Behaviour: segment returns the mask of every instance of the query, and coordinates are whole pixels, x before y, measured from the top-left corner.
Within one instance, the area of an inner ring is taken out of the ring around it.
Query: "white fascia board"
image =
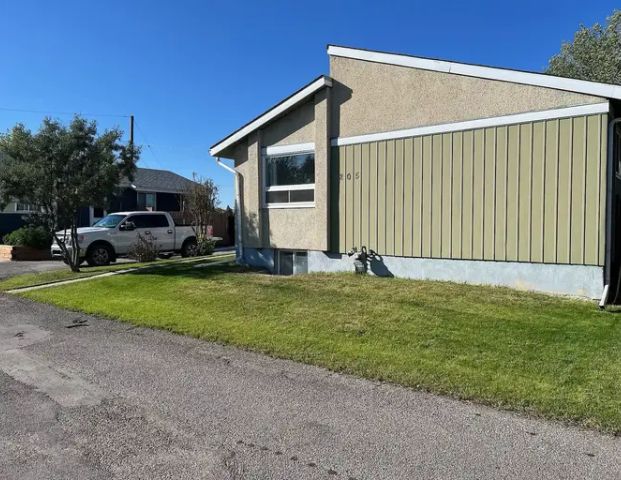
[[[295,144],[289,145],[267,146],[262,149],[262,153],[265,155],[282,155],[313,152],[315,148],[315,144],[311,142],[312,143]]]
[[[388,64],[441,72],[480,78],[549,88],[615,99],[621,99],[621,86],[573,79],[538,73],[474,65],[417,57],[335,46],[328,46],[328,55]]]
[[[210,148],[209,152],[211,156],[217,156],[221,151],[235,143],[286,111],[322,88],[328,86],[332,86],[332,80],[328,77],[322,76],[304,88],[273,108],[219,143]]]
[[[502,126],[527,122],[556,119],[602,113],[607,113],[609,109],[609,102],[598,103],[572,107],[508,115],[435,125],[420,127],[348,137],[331,138],[331,146],[340,146],[387,140],[458,131],[478,129],[487,127]]]

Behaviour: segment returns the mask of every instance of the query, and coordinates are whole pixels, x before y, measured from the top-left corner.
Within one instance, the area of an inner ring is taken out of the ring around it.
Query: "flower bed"
[[[32,261],[47,260],[51,259],[50,251],[47,249],[40,249],[24,246],[0,245],[0,260],[23,261]]]

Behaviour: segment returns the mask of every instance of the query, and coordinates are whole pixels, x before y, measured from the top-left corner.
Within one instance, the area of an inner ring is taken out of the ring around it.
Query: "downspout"
[[[608,302],[609,294],[609,288],[611,283],[612,275],[612,214],[613,204],[615,175],[614,168],[614,152],[615,126],[621,122],[621,116],[609,122],[608,128],[607,147],[607,173],[606,222],[606,234],[605,257],[605,273],[604,288],[601,299],[599,303],[599,308],[604,308]],[[617,287],[617,296],[618,294],[618,285]]]
[[[238,264],[243,264],[243,245],[242,238],[243,238],[241,226],[242,226],[241,217],[240,187],[239,183],[240,173],[235,169],[230,167],[221,161],[220,157],[216,157],[216,161],[218,165],[233,174],[235,177],[234,187],[235,191],[235,218],[236,242],[236,260]]]

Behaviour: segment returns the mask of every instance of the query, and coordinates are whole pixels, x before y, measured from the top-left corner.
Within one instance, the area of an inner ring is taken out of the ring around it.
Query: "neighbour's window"
[[[315,175],[315,157],[313,152],[266,156],[264,161],[265,187],[265,203],[269,206],[288,206],[292,204],[301,204],[312,205],[314,201]]]
[[[152,211],[156,211],[156,193],[138,192],[137,201],[138,205],[138,209],[143,210]]]
[[[15,211],[18,212],[33,212],[38,211],[38,209],[36,205],[25,203],[17,202],[15,205]]]
[[[103,208],[99,207],[94,207],[93,210],[93,217],[98,218],[104,217],[104,215],[105,213]]]
[[[133,223],[137,229],[144,228],[156,228],[169,227],[167,218],[163,215],[134,215],[127,220]]]

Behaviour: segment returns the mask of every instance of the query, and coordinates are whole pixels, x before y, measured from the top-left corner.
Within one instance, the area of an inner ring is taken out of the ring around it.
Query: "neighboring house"
[[[90,226],[108,213],[118,211],[155,210],[171,212],[173,216],[182,209],[180,203],[182,195],[193,182],[188,179],[170,171],[144,168],[137,168],[132,182],[124,178],[120,183],[118,189],[108,207],[83,207],[79,213],[78,227]],[[35,211],[37,207],[16,200],[8,204],[0,214],[0,237],[24,225],[28,215]]]
[[[145,168],[137,168],[132,181],[125,179],[120,182],[119,187],[120,191],[116,193],[107,209],[92,207],[88,208],[88,218],[86,213],[83,226],[91,225],[96,221],[108,213],[119,211],[135,211],[139,210],[177,212],[181,211],[181,200],[184,193],[194,182],[171,171]]]
[[[14,199],[6,205],[4,209],[0,211],[0,244],[3,236],[23,226],[25,222],[24,218],[38,210],[36,206]]]
[[[620,105],[621,87],[539,74],[329,45],[330,75],[318,78],[211,147],[211,155],[235,160],[241,230],[239,246],[243,261],[278,273],[354,270],[346,251],[365,246],[381,255],[369,263],[371,272],[402,277],[503,285],[598,298],[609,284],[611,301],[619,278],[620,224],[618,215],[619,133],[614,129],[615,148],[607,154],[609,122]]]

